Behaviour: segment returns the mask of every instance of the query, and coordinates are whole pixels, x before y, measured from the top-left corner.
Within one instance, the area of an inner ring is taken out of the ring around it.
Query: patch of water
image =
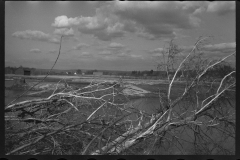
[[[149,114],[157,113],[156,112],[156,110],[160,108],[160,103],[158,98],[138,98],[140,99],[135,99],[128,102],[126,106],[128,107],[132,106]],[[184,150],[189,152],[189,154],[193,154],[194,153],[193,149],[194,145],[193,146],[194,138],[194,132],[188,127],[180,127],[178,128],[173,130],[169,132],[170,134],[170,132],[174,133],[174,135],[178,137],[178,141],[183,145]],[[25,91],[23,91],[22,91],[5,90],[5,104],[7,104]],[[182,152],[177,149],[183,147],[181,146],[176,141],[175,145],[177,146],[171,146],[168,151],[161,150],[161,154],[169,154],[169,152],[171,152],[177,154],[182,154]],[[213,130],[212,132],[208,131],[205,132],[208,136],[216,141],[221,140],[222,136],[217,130]],[[221,145],[225,147],[230,148],[234,151],[235,142],[233,138],[229,138],[229,139],[223,142],[225,143]],[[16,101],[16,102],[20,102],[20,101],[38,98],[39,97],[29,97],[25,96]],[[207,141],[210,143],[205,145],[209,145],[209,148],[216,148],[218,147],[212,144],[210,140]],[[5,85],[11,86],[13,82],[11,81],[5,81]],[[217,150],[213,149],[211,154],[217,154]],[[166,138],[171,139],[172,139],[171,135],[166,135]],[[131,119],[135,119],[138,117],[135,115],[132,116]],[[178,105],[183,105],[187,106],[189,104],[182,103]],[[106,113],[106,110],[103,110],[101,114],[104,112]],[[176,106],[176,110],[178,111],[178,106]],[[192,112],[193,108],[189,107]],[[235,106],[235,103],[232,104]],[[94,108],[91,110],[94,110],[95,106]],[[167,139],[164,140],[167,141]]]
[[[140,99],[133,100],[127,103],[127,105],[128,107],[133,106],[133,107],[143,111],[149,114],[157,113],[156,112],[159,108],[160,110],[160,102],[158,98],[138,98]]]

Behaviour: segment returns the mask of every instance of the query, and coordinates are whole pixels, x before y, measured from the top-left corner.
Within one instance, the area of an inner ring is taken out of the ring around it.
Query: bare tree
[[[80,88],[73,88],[68,85],[62,90],[55,90],[49,97],[45,98],[25,101],[9,105],[5,107],[6,137],[5,147],[7,155],[16,154],[89,154],[95,155],[100,154],[234,154],[235,142],[235,83],[234,70],[228,73],[218,81],[209,81],[207,76],[204,76],[208,70],[222,63],[229,57],[235,54],[235,52],[223,58],[216,61],[210,61],[202,58],[201,45],[206,38],[200,38],[195,44],[192,50],[182,59],[177,59],[183,50],[179,49],[178,46],[171,41],[169,47],[163,53],[163,60],[159,66],[165,70],[167,75],[168,86],[166,94],[159,92],[158,97],[160,102],[159,111],[151,115],[128,104],[129,98],[125,91],[126,87],[122,82],[115,83],[110,85],[105,81],[99,83],[93,82],[88,86]],[[176,80],[181,75],[181,82]],[[172,78],[168,75],[172,72]]]

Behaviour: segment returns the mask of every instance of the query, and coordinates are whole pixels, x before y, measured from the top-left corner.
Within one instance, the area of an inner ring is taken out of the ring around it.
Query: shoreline
[[[65,80],[68,82],[89,82],[94,81],[98,82],[107,81],[111,82],[114,81],[119,81],[120,77],[115,76],[113,77],[105,75],[101,76],[86,75],[82,76],[68,76],[54,75],[50,75],[44,80],[52,81],[56,82],[60,80]],[[145,83],[157,84],[159,83],[164,84],[168,84],[168,82],[167,80],[159,79],[143,79],[133,78],[127,77],[129,78],[122,78],[123,81],[128,82],[135,82],[140,83],[138,82]],[[5,74],[5,79],[23,78],[28,79],[37,80],[41,80],[46,76],[44,75],[35,75],[27,76],[23,75]],[[184,82],[178,81],[175,82],[183,83]]]
[[[68,83],[73,84],[83,84],[81,83],[89,84],[93,82],[96,83],[106,82],[111,84],[119,81],[120,77],[115,76],[113,77],[103,75],[103,76],[86,75],[82,76],[68,76],[54,75],[50,75],[43,81],[46,82],[59,82],[60,80],[64,80]],[[132,84],[136,85],[141,84],[155,85],[160,84],[169,84],[168,81],[169,80],[159,79],[141,79],[126,77],[128,78],[122,78],[122,81],[125,83]],[[46,75],[35,75],[27,76],[23,75],[5,74],[5,80],[9,80],[23,78],[25,79],[37,81],[41,81],[45,76]],[[173,82],[175,83],[173,84],[179,84],[179,85],[187,83],[184,81],[177,80]],[[217,84],[221,83],[217,81],[215,82],[203,82],[206,84]]]

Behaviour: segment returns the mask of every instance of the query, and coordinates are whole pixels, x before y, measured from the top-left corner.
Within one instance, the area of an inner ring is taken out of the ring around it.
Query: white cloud
[[[131,51],[131,49],[129,49],[124,45],[120,43],[113,42],[111,43],[107,46],[96,49],[98,50],[98,54],[103,55],[107,55],[120,56],[122,54],[129,54]]]
[[[233,43],[223,43],[211,45],[207,45],[203,46],[203,48],[202,49],[207,52],[211,52],[224,53],[233,53],[236,49],[236,42],[231,42]]]
[[[74,40],[72,41],[79,42],[79,38],[75,37],[71,38]]]
[[[85,52],[76,52],[70,56],[72,56],[78,58],[94,58],[94,54],[87,52],[83,51]],[[76,60],[74,57],[72,60]]]
[[[201,19],[197,16],[204,12],[215,12],[220,15],[223,15],[232,11],[235,10],[235,2],[221,2],[193,1],[195,2],[187,1],[182,2],[178,1],[115,1],[113,2],[106,3],[99,8],[97,8],[94,16],[84,17],[85,16],[73,17],[68,17],[64,15],[56,17],[54,22],[51,26],[58,27],[68,27],[77,26],[79,32],[86,34],[92,35],[100,40],[105,41],[109,41],[118,38],[123,37],[128,32],[134,33],[139,36],[148,39],[152,40],[157,39],[172,39],[177,37],[177,32],[180,30],[186,30],[199,27],[201,23]]]
[[[66,27],[70,27],[74,25],[78,25],[79,24],[78,17],[74,18],[68,18],[67,16],[63,15],[61,16],[56,17],[54,23],[52,23],[52,26],[57,27],[61,27],[59,28],[64,27],[64,28]]]
[[[57,28],[56,30],[55,28],[54,34],[66,36],[74,36],[74,31],[71,27],[70,29],[68,28]]]
[[[116,49],[121,49],[125,48],[125,45],[119,43],[111,42],[113,43],[109,44],[109,48]]]
[[[207,59],[217,59],[222,58],[236,51],[236,43],[234,42],[230,43],[224,43],[212,44],[204,45],[199,48],[200,50],[201,51],[196,53],[203,53],[202,58]],[[183,52],[178,56],[187,56],[188,53],[191,52],[194,46],[179,46],[179,48],[183,49]],[[231,57],[230,58],[231,60]]]
[[[89,47],[89,45],[84,43],[79,43],[77,46],[73,47],[73,50],[82,50],[80,49],[85,48]]]
[[[162,56],[162,52],[164,51],[164,48],[157,48],[152,50],[151,50],[146,53],[148,53],[152,56],[155,57],[158,56],[156,57],[161,56]]]
[[[31,49],[30,52],[35,53],[40,53],[42,52],[38,49]]]
[[[80,54],[85,56],[86,55],[90,55],[89,52],[83,52]]]
[[[105,11],[101,9],[96,9],[96,15],[92,17],[84,17],[82,16],[73,18],[69,18],[66,16],[60,16],[55,18],[55,22],[51,26],[58,27],[69,27],[76,26],[78,27],[78,31],[85,34],[89,34],[94,36],[99,39],[104,41],[108,41],[114,38],[121,37],[125,34],[123,33],[122,29],[124,25],[118,22],[117,24],[117,20],[114,17],[109,11]]]
[[[143,59],[145,58],[141,55],[132,54],[128,55],[133,58],[138,58]]]
[[[81,17],[79,26],[78,27],[78,31],[85,34],[89,34],[93,35],[99,39],[103,41],[109,41],[113,39],[113,38],[122,37],[123,37],[124,33],[122,30],[123,26],[121,23],[116,23],[112,21],[114,20],[108,17],[103,17],[106,16],[102,14],[100,9],[96,11],[96,16],[92,17]]]
[[[24,31],[18,31],[12,34],[12,36],[18,38],[22,39],[26,39],[38,41],[47,42],[54,43],[58,44],[60,42],[59,38],[50,36],[49,34],[44,33],[40,31],[37,31],[28,30]]]
[[[235,1],[217,1],[209,3],[207,10],[209,12],[215,12],[219,15],[224,15],[231,12],[235,11],[235,7],[236,7]]]
[[[55,50],[51,50],[47,53],[54,54],[58,52],[59,51]]]
[[[236,43],[234,42],[230,43],[224,43],[203,45],[203,46],[199,48],[201,52],[202,54],[203,52],[203,58],[209,58],[211,59],[215,57],[223,57],[228,55],[232,53],[236,50]],[[189,52],[191,52],[194,46],[192,45],[190,46],[178,46],[178,48],[182,51],[177,54],[176,57],[178,57],[178,58],[183,56],[183,57],[187,56]],[[158,57],[163,56],[162,53],[164,50],[164,48],[158,48],[154,49],[146,52],[153,57]],[[199,51],[198,53],[200,53]]]
[[[110,51],[108,50],[105,50],[101,51],[97,54],[102,55],[110,55],[114,54]]]

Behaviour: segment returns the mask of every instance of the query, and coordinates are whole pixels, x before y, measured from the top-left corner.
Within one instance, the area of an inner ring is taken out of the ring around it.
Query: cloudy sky
[[[58,54],[60,36],[64,35],[62,43],[61,55],[54,69],[99,69],[122,70],[155,70],[157,62],[161,59],[161,52],[172,38],[181,49],[189,50],[200,36],[212,36],[202,48],[205,54],[205,58],[211,58],[218,59],[235,51],[236,43],[236,34],[235,2],[202,2],[160,2],[156,1],[146,2],[121,1],[103,2],[59,2],[55,1],[47,2],[15,2],[5,2],[5,66],[22,66],[46,69],[52,66]],[[228,62],[235,63],[235,57],[231,57]],[[182,56],[187,55],[183,52]]]

